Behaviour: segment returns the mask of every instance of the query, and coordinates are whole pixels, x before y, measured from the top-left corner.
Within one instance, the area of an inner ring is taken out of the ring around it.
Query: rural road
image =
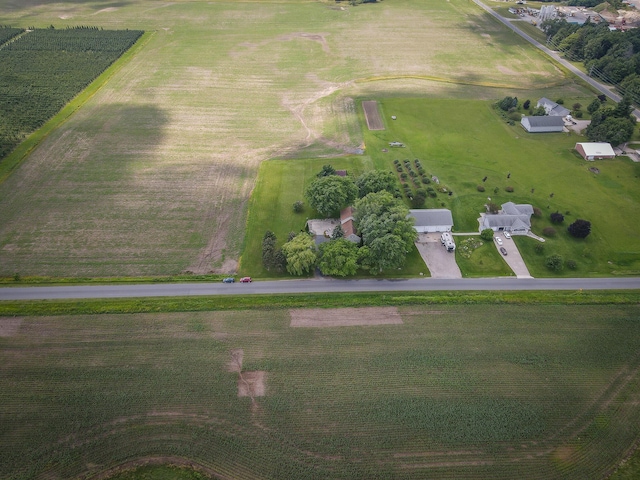
[[[541,50],[556,61],[561,64],[590,85],[602,93],[616,102],[621,100],[620,96],[611,91],[611,87],[600,83],[577,68],[572,64],[563,58],[556,52],[542,44],[526,33],[517,28],[514,24],[500,15],[492,9],[478,0],[473,0],[478,6],[486,11],[511,30]],[[634,109],[632,113],[636,118],[640,120],[640,110]]]
[[[444,291],[448,290],[457,291],[489,290],[494,291],[523,290],[577,290],[640,289],[640,277],[632,278],[566,278],[562,279],[540,278],[507,278],[457,279],[438,279],[428,278],[397,280],[374,279],[358,280],[346,280],[324,279],[272,281],[256,282],[249,284],[198,283],[170,284],[114,285],[24,287],[0,288],[0,300],[84,299],[93,298],[104,298],[233,295],[360,292]]]

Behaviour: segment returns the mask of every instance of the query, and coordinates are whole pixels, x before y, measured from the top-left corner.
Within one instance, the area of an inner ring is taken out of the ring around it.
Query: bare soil
[[[0,317],[0,337],[8,337],[15,336],[18,332],[22,323],[23,318],[9,317]]]
[[[362,103],[366,119],[367,125],[369,130],[385,130],[384,126],[378,107],[378,101],[363,101]]]
[[[260,397],[265,395],[265,387],[266,371],[249,371],[241,373],[238,379],[238,397],[252,397],[250,398]]]
[[[290,327],[309,327],[313,328],[324,327],[357,326],[365,326],[395,324],[403,324],[401,316],[396,307],[373,307],[369,308],[353,308],[331,309],[302,309],[290,310],[291,320]]]

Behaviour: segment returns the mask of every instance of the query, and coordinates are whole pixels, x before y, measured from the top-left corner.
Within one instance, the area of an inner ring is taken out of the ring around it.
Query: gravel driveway
[[[461,272],[455,260],[455,252],[447,252],[440,240],[441,233],[424,233],[419,235],[418,241],[415,244],[430,272],[432,278],[440,278],[447,279],[462,278]]]

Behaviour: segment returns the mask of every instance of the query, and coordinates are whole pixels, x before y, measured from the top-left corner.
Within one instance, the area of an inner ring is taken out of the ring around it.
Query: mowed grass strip
[[[414,478],[419,477],[512,478],[515,471],[524,478],[600,478],[616,466],[639,436],[640,406],[640,330],[638,306],[480,305],[399,307],[402,324],[291,329],[288,309],[124,315],[27,317],[0,337],[3,378],[2,425],[0,475],[7,478],[48,475],[69,478],[96,474],[135,459],[166,457],[188,458],[207,471],[234,478]],[[228,370],[233,350],[243,349],[242,371],[266,371],[265,397],[238,398],[238,373]]]

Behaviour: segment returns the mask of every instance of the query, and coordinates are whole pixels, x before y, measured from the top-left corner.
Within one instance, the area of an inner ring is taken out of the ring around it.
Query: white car
[[[503,243],[502,239],[498,237],[495,237],[495,240],[498,245],[501,246]]]
[[[508,232],[504,232],[503,234],[506,239],[510,239],[511,237],[510,233]]]

